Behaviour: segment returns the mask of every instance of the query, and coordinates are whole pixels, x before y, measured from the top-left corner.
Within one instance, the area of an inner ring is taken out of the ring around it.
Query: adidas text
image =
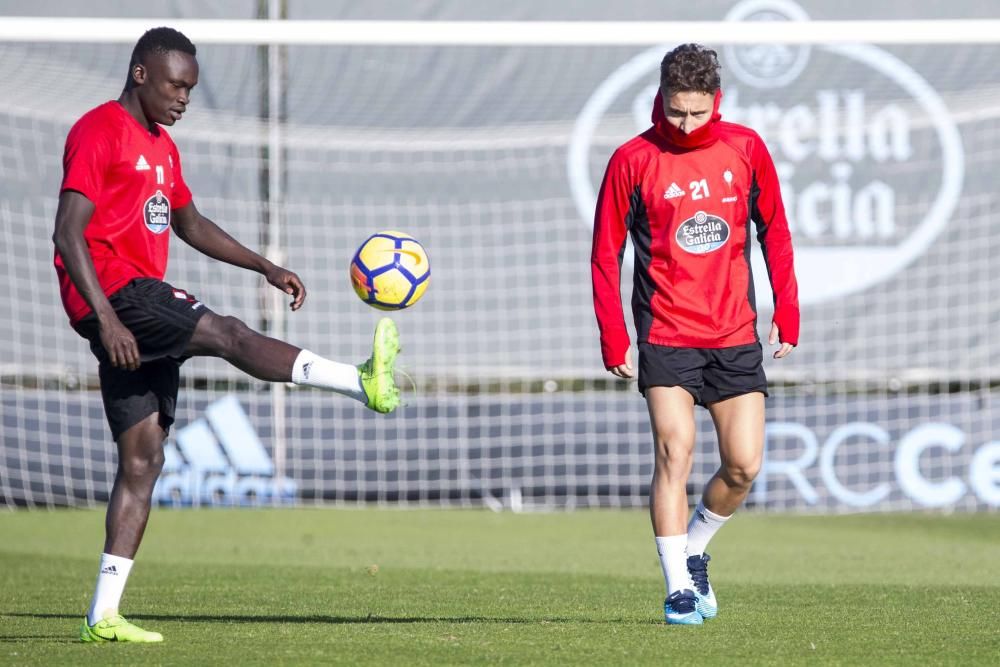
[[[168,442],[164,448],[165,461],[162,473],[154,489],[153,500],[161,504],[177,506],[220,505],[252,505],[279,502],[294,502],[297,496],[297,484],[292,480],[277,474],[273,461],[235,395],[227,395],[204,408],[205,415],[177,431],[175,441]]]

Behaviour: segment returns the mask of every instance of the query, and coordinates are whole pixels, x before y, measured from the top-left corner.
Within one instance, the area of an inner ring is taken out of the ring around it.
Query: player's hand
[[[785,357],[794,349],[794,345],[787,343],[782,343],[780,348],[773,353],[773,358],[778,359]],[[775,345],[779,339],[779,330],[777,324],[773,323],[771,329],[768,339],[769,345]]]
[[[114,367],[133,371],[139,368],[141,362],[137,342],[134,336],[121,322],[116,316],[112,315],[109,319],[101,322],[99,329],[101,342],[108,354],[111,362]]]
[[[274,266],[271,270],[266,273],[265,277],[271,285],[292,296],[293,300],[290,306],[292,311],[298,310],[303,304],[306,297],[306,291],[304,286],[299,277],[293,272],[278,266]]]
[[[634,377],[634,372],[631,359],[631,350],[627,350],[624,363],[613,367],[609,369],[612,374],[620,378],[626,379],[630,379]]]

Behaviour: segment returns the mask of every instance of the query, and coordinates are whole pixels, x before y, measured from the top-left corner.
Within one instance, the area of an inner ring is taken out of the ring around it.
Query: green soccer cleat
[[[119,614],[107,615],[95,625],[89,626],[87,617],[84,619],[80,632],[80,641],[85,642],[116,642],[155,643],[164,641],[162,635],[156,632],[146,631],[131,623]]]
[[[362,387],[367,398],[366,407],[380,413],[390,413],[400,404],[400,393],[394,379],[394,365],[396,357],[400,350],[398,330],[394,322],[388,317],[381,319],[376,326],[371,357],[358,367]]]

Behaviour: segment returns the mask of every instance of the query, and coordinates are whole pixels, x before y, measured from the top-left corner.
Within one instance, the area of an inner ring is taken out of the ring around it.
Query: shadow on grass
[[[291,623],[314,624],[391,624],[456,623],[517,624],[587,624],[610,625],[657,625],[663,622],[654,620],[567,618],[563,617],[525,618],[465,616],[389,617],[376,615],[358,616],[314,615],[186,615],[162,614],[130,614],[128,618],[136,620],[216,623]],[[42,619],[79,619],[79,614],[45,613],[0,613],[0,616]]]

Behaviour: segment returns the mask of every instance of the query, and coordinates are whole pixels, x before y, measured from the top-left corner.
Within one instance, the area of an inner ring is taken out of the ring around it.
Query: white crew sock
[[[688,541],[687,546],[689,555],[699,555],[703,554],[710,540],[731,516],[723,517],[712,512],[706,508],[702,500],[695,509],[688,526]]]
[[[355,399],[363,403],[367,403],[367,399],[361,385],[359,372],[356,366],[333,361],[321,357],[303,348],[293,364],[292,375],[292,383],[332,390]]]
[[[694,590],[694,586],[687,568],[687,542],[688,538],[686,534],[663,537],[655,537],[656,544],[665,580],[668,595],[683,589]]]
[[[93,625],[100,621],[106,615],[117,614],[120,601],[131,569],[134,561],[102,552],[95,590],[87,616],[89,626]]]

